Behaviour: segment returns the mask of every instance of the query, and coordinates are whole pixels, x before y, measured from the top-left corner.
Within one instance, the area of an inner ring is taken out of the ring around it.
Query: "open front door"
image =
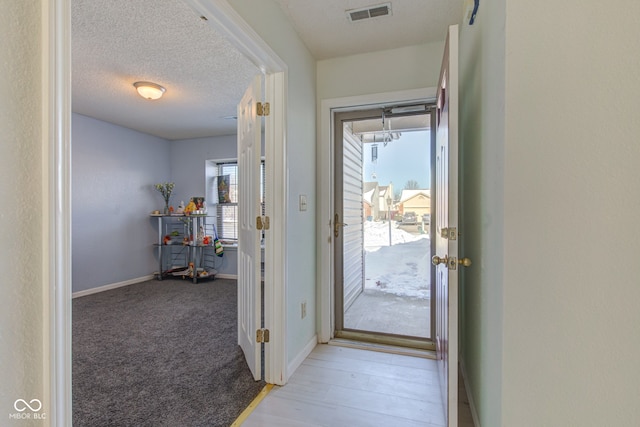
[[[261,215],[260,200],[261,119],[257,112],[257,105],[261,97],[261,82],[262,76],[258,75],[245,93],[238,107],[238,274],[238,343],[241,347],[254,377],[258,381],[261,377],[261,349],[257,342],[256,335],[261,326],[261,272],[260,233],[256,226],[256,218]]]
[[[436,187],[436,231],[435,235],[436,251],[432,260],[435,267],[436,321],[436,348],[445,413],[448,426],[457,426],[458,412],[458,268],[471,264],[467,259],[458,258],[458,106],[458,25],[449,28],[438,88],[436,119]]]

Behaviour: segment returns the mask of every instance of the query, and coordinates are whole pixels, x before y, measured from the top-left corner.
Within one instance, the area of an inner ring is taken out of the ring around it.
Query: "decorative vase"
[[[169,215],[170,211],[169,210],[169,206],[168,201],[167,201],[164,208],[164,215]]]

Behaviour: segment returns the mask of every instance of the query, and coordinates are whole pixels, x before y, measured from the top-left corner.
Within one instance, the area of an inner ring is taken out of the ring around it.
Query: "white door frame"
[[[43,306],[44,381],[44,394],[51,426],[66,426],[72,424],[71,363],[71,85],[71,0],[51,0],[42,4],[42,115],[43,195],[42,225],[43,245],[42,264],[44,296]],[[224,35],[267,76],[267,101],[271,102],[272,119],[267,120],[266,139],[266,155],[272,159],[266,173],[266,180],[273,190],[267,197],[267,213],[272,218],[270,238],[266,238],[265,255],[266,270],[265,283],[265,323],[274,332],[265,355],[266,382],[280,384],[286,381],[285,287],[286,213],[286,134],[287,66],[279,57],[225,0],[183,0],[198,12],[208,17],[208,22]]]
[[[71,178],[71,25],[70,0],[52,0],[42,3],[42,169],[43,191],[42,228],[43,246],[42,250],[43,310],[43,371],[44,405],[51,426],[66,426],[72,424],[71,365]]]
[[[268,191],[265,198],[266,215],[270,217],[270,230],[265,235],[265,249],[264,296],[265,300],[264,313],[265,328],[270,330],[270,343],[265,345],[265,382],[281,385],[287,381],[288,377],[286,358],[286,311],[285,300],[286,278],[286,214],[287,210],[286,163],[287,96],[288,68],[286,64],[242,18],[230,5],[227,0],[182,0],[207,18],[207,22],[224,36],[265,74],[265,101],[271,104],[271,114],[265,118],[265,178]]]
[[[333,135],[333,128],[332,111],[342,109],[370,108],[383,104],[410,101],[430,101],[435,99],[436,87],[426,88],[330,99],[321,100],[320,122],[316,155],[317,161],[317,170],[330,172],[325,174],[319,174],[317,178],[317,197],[318,213],[316,227],[318,261],[317,276],[318,289],[317,293],[319,318],[318,329],[318,341],[324,344],[333,338],[334,329],[334,292],[333,288],[334,268],[333,258],[334,250],[333,229],[332,225],[334,210],[333,196],[334,180],[334,156],[332,139]]]

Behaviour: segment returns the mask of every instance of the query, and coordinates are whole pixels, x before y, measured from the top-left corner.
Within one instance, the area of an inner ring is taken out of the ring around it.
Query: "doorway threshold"
[[[391,345],[387,344],[368,342],[359,341],[341,338],[334,338],[329,341],[327,345],[339,346],[380,352],[424,358],[429,359],[436,359],[436,354],[433,350],[410,348]]]

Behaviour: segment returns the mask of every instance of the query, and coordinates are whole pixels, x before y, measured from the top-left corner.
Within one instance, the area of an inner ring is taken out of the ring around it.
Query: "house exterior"
[[[373,196],[375,192],[375,188],[370,190],[363,195],[363,220],[372,220],[374,217],[374,212],[373,208],[375,204],[372,202]]]
[[[363,182],[363,209],[364,219],[367,220],[367,219],[378,220],[380,216],[380,211],[378,202],[379,196],[379,186],[377,181],[372,181],[368,182]]]
[[[380,218],[386,220],[388,219],[389,214],[393,212],[394,198],[394,194],[393,183],[391,182],[386,186],[379,186],[379,196],[378,200],[379,202],[379,206]]]
[[[390,211],[393,212],[393,182],[386,186],[380,186],[377,181],[363,182],[363,211],[365,220],[387,220]],[[391,202],[387,199],[390,197]]]
[[[580,2],[483,0],[475,24],[460,27],[460,130],[463,250],[475,263],[461,275],[460,358],[474,408],[481,426],[639,425],[640,417],[638,401],[640,334],[638,243],[640,239],[640,172],[639,121],[635,119],[640,91],[637,69],[640,65],[640,2]],[[64,10],[62,0],[42,1],[7,0],[0,18],[0,56],[6,59],[0,67],[0,127],[4,139],[0,147],[0,189],[5,205],[0,223],[3,280],[1,285],[0,408],[11,408],[17,398],[40,398],[49,416],[41,425],[63,426],[54,410],[54,365],[64,363],[64,354],[54,353],[53,339],[63,326],[51,318],[52,281],[59,273],[50,262],[55,249],[69,243],[50,236],[57,212],[70,206],[55,207],[49,196],[56,163],[47,108],[52,108],[48,83],[55,70],[48,68],[50,11]],[[233,0],[229,3],[289,66],[290,97],[287,156],[289,161],[287,231],[291,241],[287,256],[287,301],[296,306],[305,297],[312,313],[303,320],[288,318],[288,361],[292,362],[315,336],[316,256],[323,243],[313,232],[299,233],[331,220],[313,212],[297,212],[298,194],[316,198],[315,183],[327,170],[315,170],[316,155],[330,148],[316,145],[316,103],[328,99],[436,86],[443,44],[438,43],[317,61],[309,57],[280,9],[271,0]],[[623,232],[611,234],[612,228],[621,227]]]
[[[399,211],[403,213],[406,212],[415,212],[418,218],[421,218],[423,215],[431,213],[431,205],[430,190],[426,189],[421,190],[419,189],[411,190],[403,189],[400,202],[399,203]]]

